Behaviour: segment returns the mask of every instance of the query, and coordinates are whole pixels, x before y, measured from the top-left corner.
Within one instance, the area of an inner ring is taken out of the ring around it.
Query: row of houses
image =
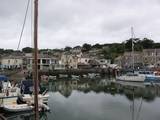
[[[103,67],[107,67],[107,66],[110,62],[110,60],[100,59],[95,58],[88,55],[82,54],[83,53],[75,54],[66,52],[68,53],[65,53],[65,52],[60,56],[62,57],[56,57],[51,55],[45,54],[39,54],[38,57],[38,69],[43,70],[63,69],[77,69],[86,68]],[[3,69],[23,69],[32,70],[33,63],[34,61],[33,57],[31,53],[28,54],[16,56],[14,55],[6,56],[4,56],[0,58],[0,68]]]
[[[124,68],[131,68],[133,65],[134,62],[134,67],[136,68],[140,68],[145,66],[152,67],[159,67],[160,65],[160,49],[145,49],[141,52],[136,52],[138,51],[132,52],[126,52],[121,56],[117,57],[115,60],[115,64],[117,64],[121,67]]]

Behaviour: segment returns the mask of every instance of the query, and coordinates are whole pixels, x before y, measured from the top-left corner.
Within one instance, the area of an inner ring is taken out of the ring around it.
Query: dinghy
[[[20,112],[25,112],[32,111],[34,109],[34,105],[24,104],[11,104],[9,105],[3,105],[3,109],[7,112],[15,113]],[[49,111],[50,109],[47,105],[42,103],[43,104],[39,104],[39,111]]]
[[[3,109],[8,112],[21,112],[34,110],[32,109],[35,107],[31,106],[27,105],[29,104],[11,104],[9,105],[3,105]]]

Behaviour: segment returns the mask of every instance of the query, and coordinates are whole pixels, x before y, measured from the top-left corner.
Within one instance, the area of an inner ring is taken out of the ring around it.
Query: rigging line
[[[134,96],[135,98],[134,91],[134,87],[133,89],[132,96],[133,98],[132,103],[130,105],[131,118],[131,120],[135,120],[134,115],[135,117],[135,109],[134,106],[135,108],[135,103],[134,98],[135,100]]]
[[[136,118],[136,120],[139,120],[140,114],[142,108],[143,98],[141,96],[141,101],[138,111]]]
[[[19,39],[17,50],[19,49],[21,41],[22,41],[22,37],[25,25],[27,17],[29,7],[30,1],[31,0],[28,0],[25,14],[23,23],[22,28]]]
[[[133,90],[133,102],[132,106],[133,104],[132,111],[132,120],[135,120],[134,116],[135,114],[135,110],[134,112],[135,108],[133,107],[135,107],[134,94],[134,88]]]

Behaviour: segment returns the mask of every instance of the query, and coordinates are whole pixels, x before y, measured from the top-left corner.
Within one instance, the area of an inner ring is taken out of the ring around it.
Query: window
[[[46,62],[46,59],[42,59],[42,63],[45,64],[46,64],[47,60]]]
[[[40,59],[38,59],[38,63],[40,64]]]
[[[8,60],[8,64],[10,64],[10,60]]]

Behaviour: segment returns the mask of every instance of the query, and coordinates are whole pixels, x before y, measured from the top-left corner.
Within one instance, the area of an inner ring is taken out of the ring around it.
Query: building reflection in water
[[[158,86],[149,86],[147,87],[140,83],[123,83],[119,82],[119,83],[112,81],[114,80],[103,79],[99,79],[95,80],[91,79],[87,79],[83,80],[59,80],[49,81],[47,84],[46,82],[41,84],[44,89],[48,88],[50,92],[58,92],[66,98],[68,99],[72,94],[73,91],[77,91],[82,92],[85,94],[90,94],[90,92],[97,94],[102,93],[107,94],[105,95],[109,94],[113,96],[118,95],[125,96],[130,102],[130,106],[128,106],[128,108],[130,107],[131,113],[130,117],[131,115],[132,120],[134,120],[140,116],[140,112],[143,107],[142,106],[143,101],[148,102],[154,101],[156,97],[160,97],[160,87]],[[10,114],[5,117],[9,118],[6,120],[33,120],[34,116],[34,114],[32,113],[26,113],[18,115],[13,114],[15,115]],[[40,116],[40,120],[49,120],[47,117],[48,114],[46,113],[41,113]],[[53,115],[53,113],[55,111],[51,111]]]
[[[63,95],[63,96],[67,98],[70,96],[71,96],[73,90],[74,91],[75,90],[80,91],[87,94],[88,92],[103,93],[101,92],[113,95],[119,94],[120,95],[125,95],[128,99],[132,101],[133,99],[133,91],[132,91],[134,88],[134,98],[137,99],[142,97],[143,99],[144,100],[148,102],[153,101],[155,98],[160,96],[160,87],[158,86],[146,86],[141,83],[124,83],[126,84],[113,82],[111,80],[103,79],[99,80],[60,80],[49,82],[48,86],[49,90],[50,91],[54,92],[58,92]]]

